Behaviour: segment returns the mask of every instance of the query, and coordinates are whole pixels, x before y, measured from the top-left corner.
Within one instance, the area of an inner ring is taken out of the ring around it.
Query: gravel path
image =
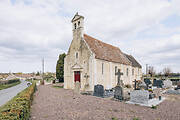
[[[20,92],[26,88],[28,87],[27,84],[28,83],[24,80],[21,80],[21,83],[17,85],[6,89],[0,90],[0,106],[1,106],[10,100]]]
[[[65,90],[62,88],[53,88],[51,84],[46,86],[38,86],[38,90],[35,94],[35,95],[31,111],[31,120],[112,120],[112,118],[116,118],[118,120],[133,120],[133,118],[138,118],[141,120],[180,120],[180,96],[172,96],[159,105],[156,109],[149,108],[136,105],[126,104],[122,102],[114,101],[106,98],[100,98],[92,96],[80,95],[75,93],[71,90]]]

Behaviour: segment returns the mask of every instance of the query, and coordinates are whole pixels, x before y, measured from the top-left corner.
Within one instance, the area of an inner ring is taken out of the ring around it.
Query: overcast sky
[[[45,71],[55,72],[56,62],[60,53],[67,52],[72,38],[72,29],[71,20],[77,11],[78,12],[85,17],[85,33],[105,42],[119,47],[125,53],[133,55],[142,65],[144,69],[146,63],[155,67],[157,72],[161,71],[165,67],[170,67],[175,72],[180,72],[180,5],[180,0],[87,0],[13,0],[0,0],[0,72],[35,72],[41,70],[41,63],[43,56],[45,59]]]

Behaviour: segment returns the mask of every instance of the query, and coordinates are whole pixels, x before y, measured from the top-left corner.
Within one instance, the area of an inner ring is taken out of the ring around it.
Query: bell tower
[[[77,12],[71,21],[72,23],[73,34],[73,38],[76,38],[83,37],[84,31],[84,17],[78,14],[78,12]]]

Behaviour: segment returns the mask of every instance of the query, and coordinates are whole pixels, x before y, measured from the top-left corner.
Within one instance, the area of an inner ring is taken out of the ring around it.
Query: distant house
[[[94,85],[100,84],[104,86],[106,90],[115,87],[117,84],[117,76],[114,74],[120,69],[123,74],[124,75],[120,78],[122,79],[124,84],[126,85],[127,84],[132,85],[134,80],[140,80],[142,75],[142,68],[141,66],[133,56],[123,53],[119,48],[103,42],[92,37],[84,33],[84,17],[77,14],[76,14],[72,20],[73,30],[73,39],[70,46],[66,58],[65,56],[64,71],[64,88],[67,89],[74,89],[75,85],[75,82],[80,82],[80,89],[83,90],[89,91],[93,91]]]
[[[7,76],[6,80],[11,80],[19,78],[18,77],[11,73],[10,73],[8,77]]]

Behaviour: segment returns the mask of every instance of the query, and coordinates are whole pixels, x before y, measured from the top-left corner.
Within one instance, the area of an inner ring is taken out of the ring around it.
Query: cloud
[[[153,0],[144,1],[140,0],[115,0],[111,1],[107,0],[93,0],[89,1],[79,0],[70,0],[66,1],[54,0],[0,0],[0,59],[1,63],[0,72],[8,72],[9,70],[16,71],[22,71],[26,72],[39,71],[41,68],[41,60],[44,56],[46,64],[46,71],[55,71],[56,61],[58,59],[58,55],[63,52],[67,52],[69,46],[72,38],[71,20],[74,14],[78,11],[81,15],[85,16],[85,32],[90,35],[96,38],[119,47],[125,52],[134,55],[143,65],[147,63],[158,66],[158,63],[163,63],[164,65],[173,64],[173,69],[176,71],[180,71],[177,67],[179,63],[173,60],[179,59],[178,51],[179,53],[179,43],[180,27],[175,24],[173,28],[169,28],[168,24],[174,21],[169,18],[176,14],[176,18],[180,18],[179,0],[156,0],[156,2]],[[168,19],[168,22],[162,22]],[[160,70],[163,66],[157,68]]]

